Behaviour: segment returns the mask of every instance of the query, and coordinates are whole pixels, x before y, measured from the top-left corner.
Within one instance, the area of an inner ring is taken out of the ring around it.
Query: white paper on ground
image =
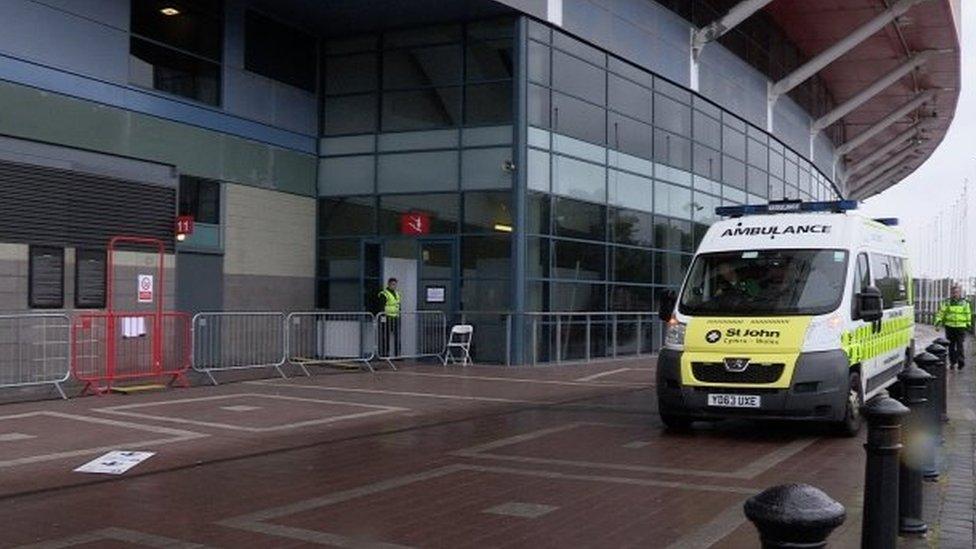
[[[154,452],[122,451],[112,451],[75,469],[74,472],[87,473],[109,474],[118,475],[122,474],[155,454]]]

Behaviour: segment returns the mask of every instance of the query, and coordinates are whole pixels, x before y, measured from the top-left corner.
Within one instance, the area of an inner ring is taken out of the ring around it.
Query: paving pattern
[[[0,547],[596,547],[758,547],[758,537],[741,512],[746,497],[782,482],[809,482],[848,506],[849,519],[831,538],[836,547],[858,546],[864,461],[862,439],[837,438],[820,426],[730,422],[700,425],[687,434],[666,434],[657,416],[653,387],[653,359],[555,367],[521,368],[407,366],[395,373],[323,372],[311,378],[259,380],[149,394],[10,404],[0,408]],[[953,442],[969,427],[969,449],[955,443],[941,499],[939,534],[947,540],[969,504],[970,548],[972,520],[972,419],[955,421],[968,407],[953,408]],[[72,469],[111,449],[151,450],[157,454],[119,478],[72,473]],[[962,479],[968,463],[969,493]]]
[[[948,405],[949,422],[944,427],[944,443],[941,449],[941,474],[938,482],[926,483],[924,487],[924,518],[930,528],[924,539],[904,540],[903,545],[912,549],[919,548],[938,547],[956,549],[973,549],[976,545],[976,477],[973,470],[976,463],[976,375],[970,366],[962,370],[949,372],[947,377],[949,398]],[[968,343],[968,350],[972,356],[975,345],[971,338]]]

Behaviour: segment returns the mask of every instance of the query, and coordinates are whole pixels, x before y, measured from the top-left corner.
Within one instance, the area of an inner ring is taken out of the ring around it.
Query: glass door
[[[443,311],[450,319],[458,300],[456,279],[457,265],[457,247],[454,239],[421,239],[419,243],[419,253],[420,275],[418,279],[418,310],[436,310]]]

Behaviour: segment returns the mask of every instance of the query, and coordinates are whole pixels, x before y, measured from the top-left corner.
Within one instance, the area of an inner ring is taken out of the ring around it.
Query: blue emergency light
[[[750,215],[803,212],[826,212],[839,213],[851,210],[857,209],[859,202],[852,200],[828,201],[820,202],[805,202],[798,200],[784,200],[782,201],[773,201],[763,205],[745,205],[717,207],[715,211],[716,215],[727,217],[739,217]]]

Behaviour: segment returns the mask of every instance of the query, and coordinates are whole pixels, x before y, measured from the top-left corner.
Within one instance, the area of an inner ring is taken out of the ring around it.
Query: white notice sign
[[[446,295],[446,288],[442,286],[427,286],[426,289],[426,303],[444,303]]]
[[[155,454],[154,452],[122,451],[112,451],[75,469],[74,472],[120,475],[147,459]]]
[[[153,275],[146,275],[140,274],[137,278],[137,299],[138,303],[153,303],[153,298],[154,287]]]

